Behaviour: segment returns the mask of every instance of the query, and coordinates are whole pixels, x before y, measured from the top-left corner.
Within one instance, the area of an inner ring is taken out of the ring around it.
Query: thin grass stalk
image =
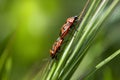
[[[90,72],[88,76],[83,79],[88,80],[89,80],[90,77],[94,75],[94,73],[100,69],[112,60],[117,56],[120,54],[120,49],[118,50],[111,55],[107,58],[96,65],[94,69]]]
[[[96,65],[95,69],[96,67],[96,70],[100,69],[102,67],[112,60],[113,59],[118,55],[120,54],[120,49],[115,52],[110,56],[101,62],[97,65]]]

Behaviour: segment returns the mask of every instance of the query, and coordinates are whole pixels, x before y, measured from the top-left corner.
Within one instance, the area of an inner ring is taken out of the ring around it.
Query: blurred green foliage
[[[49,58],[49,50],[51,47],[53,43],[57,38],[59,36],[59,32],[60,28],[68,17],[76,15],[78,15],[81,11],[86,1],[87,0],[73,0],[75,1],[69,0],[0,0],[0,80],[29,80],[35,76],[42,68]],[[97,60],[100,60],[106,58],[106,57],[111,54],[104,54],[107,53],[111,53],[115,51],[120,48],[120,35],[119,37],[120,31],[120,22],[119,24],[120,18],[120,9],[119,11],[120,5],[118,5],[113,13],[105,23],[99,34],[94,42],[97,45],[92,45],[94,46],[92,47],[97,46],[96,49],[92,48],[90,49],[90,53],[98,54],[98,55],[91,55],[93,56],[97,56],[96,58],[100,58]],[[99,73],[94,75],[97,76],[93,78],[96,80],[107,80],[119,80],[120,78],[120,71],[119,67],[120,65],[120,61],[119,56],[105,67],[104,69],[98,72]],[[98,57],[99,54],[100,53],[103,55],[100,57]],[[108,79],[111,78],[113,79]]]

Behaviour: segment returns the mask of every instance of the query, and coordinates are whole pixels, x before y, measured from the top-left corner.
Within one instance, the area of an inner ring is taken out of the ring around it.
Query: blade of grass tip
[[[83,19],[83,20],[80,25],[81,27],[78,27],[79,34],[83,29],[85,27],[82,27],[86,20],[87,20],[89,15],[91,14],[93,7],[94,7],[97,0],[93,0],[92,5],[91,3],[90,7],[85,16]],[[81,18],[83,16],[80,15]],[[82,20],[80,18],[78,19]]]
[[[103,0],[97,0],[97,2],[95,4],[94,8],[92,10],[91,14],[88,18],[87,20],[89,21],[90,20],[97,9],[99,5],[102,1]]]
[[[94,70],[91,72],[90,73],[90,74],[84,79],[89,80],[90,77],[98,70],[109,62],[113,59],[118,55],[120,54],[120,49],[118,50],[111,55],[107,58],[99,63],[99,64],[95,66]]]
[[[100,3],[100,0],[98,0],[98,3],[97,0],[93,0],[92,4],[91,4],[89,9],[86,14],[83,20],[79,26],[78,29],[78,34],[76,36],[78,35],[78,37],[80,33],[81,35],[81,33],[85,27],[85,25],[84,27],[85,23],[91,14],[95,6],[96,6]],[[96,4],[97,2],[97,5]]]
[[[78,22],[82,22],[81,21],[84,16],[84,14],[87,8],[89,3],[90,3],[90,0],[87,0],[87,1],[82,11],[78,17]]]
[[[67,66],[66,69],[68,69],[68,71],[67,72],[69,72],[69,70],[71,70],[71,69],[69,69],[70,68],[71,62],[75,62],[75,58],[76,56],[75,56],[75,53],[77,53],[79,51],[79,49],[82,46],[82,43],[84,42],[85,39],[85,40],[87,35],[90,32],[93,23],[92,24],[90,24],[91,21],[95,21],[96,19],[97,14],[99,13],[99,11],[102,9],[103,6],[108,0],[105,0],[101,4],[97,10],[95,14],[90,22],[90,21],[89,24],[87,25],[89,29],[86,30],[85,34],[83,34],[83,35],[75,48],[67,63],[66,63],[66,65]],[[64,75],[67,76],[67,74]],[[89,27],[89,26],[91,26]],[[72,64],[72,65],[74,65]],[[89,25],[90,24],[90,25]],[[78,56],[77,56],[78,57]],[[69,73],[68,74],[69,74]]]

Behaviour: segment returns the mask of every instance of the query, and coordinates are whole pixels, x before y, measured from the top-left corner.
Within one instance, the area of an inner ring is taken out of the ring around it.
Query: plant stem
[[[96,66],[95,68],[98,70],[99,69],[103,66],[109,62],[118,55],[120,54],[120,49],[118,50],[110,56],[101,62],[97,65]]]
[[[90,80],[88,79],[97,71],[102,67],[113,59],[118,55],[120,54],[120,49],[118,50],[111,55],[107,58],[99,63],[100,64],[97,64],[92,72],[90,72],[90,74],[84,79],[88,80],[86,79]]]

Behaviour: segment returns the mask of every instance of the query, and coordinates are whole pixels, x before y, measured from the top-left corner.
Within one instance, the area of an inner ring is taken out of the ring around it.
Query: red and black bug
[[[53,45],[51,50],[50,48],[50,54],[52,58],[52,59],[56,57],[56,53],[59,51],[61,46],[63,42],[63,39],[59,37],[55,43]]]
[[[60,31],[60,36],[53,45],[52,48],[51,50],[50,48],[50,54],[52,58],[52,59],[56,57],[56,53],[59,51],[64,39],[64,38],[68,33],[73,24],[77,18],[77,16],[73,17],[71,17],[66,20],[66,22],[62,27]]]
[[[60,31],[60,36],[63,40],[64,38],[68,33],[70,29],[70,27],[71,29],[74,23],[77,19],[79,17],[75,16],[73,17],[71,17],[66,20],[66,22],[62,27]]]

